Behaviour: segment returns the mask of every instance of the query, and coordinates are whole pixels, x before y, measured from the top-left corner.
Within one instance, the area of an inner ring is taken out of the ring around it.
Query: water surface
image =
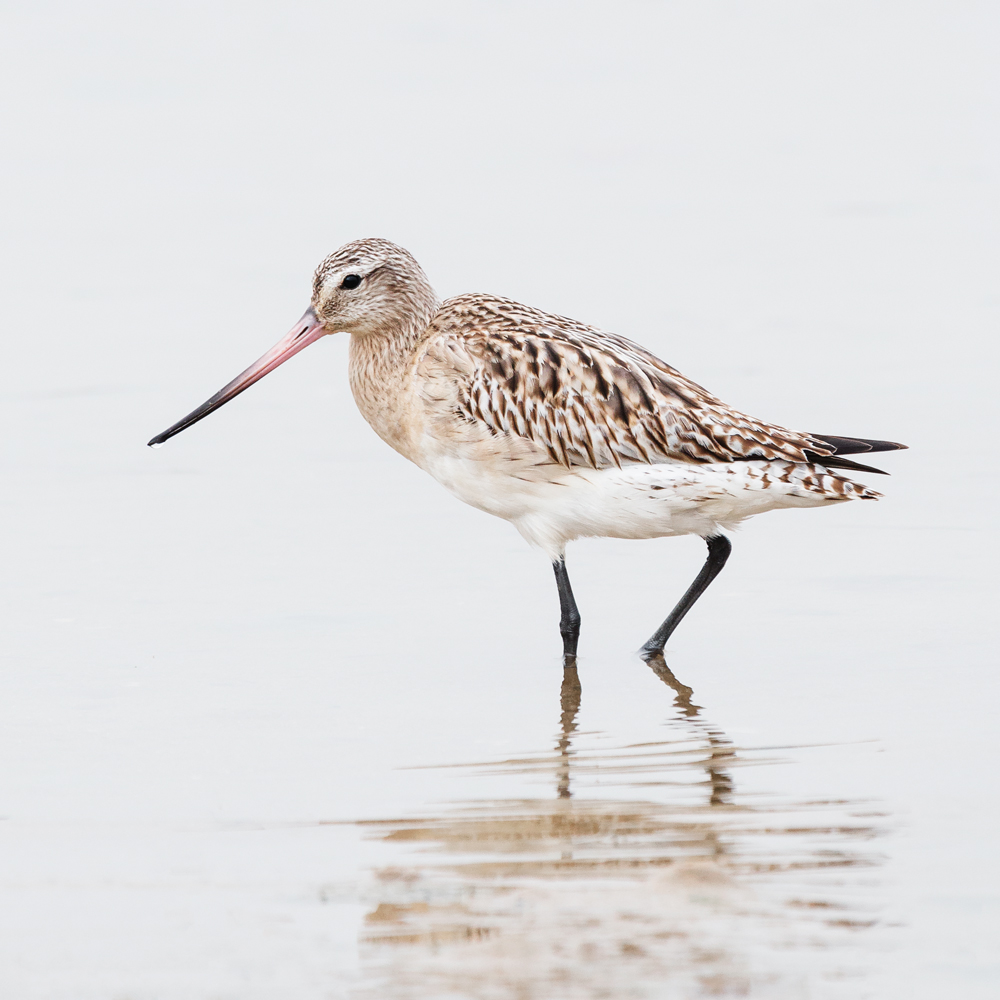
[[[456,801],[444,809],[362,824],[368,836],[403,850],[394,863],[376,869],[361,894],[372,908],[365,916],[362,952],[368,984],[357,996],[581,997],[744,996],[858,996],[893,935],[886,933],[882,838],[893,829],[882,802],[739,792],[743,769],[790,764],[802,747],[740,746],[711,723],[661,658],[650,665],[674,696],[672,710],[652,741],[623,744],[577,728],[582,689],[576,666],[563,674],[558,737],[549,751],[465,766],[481,776],[522,775],[542,793],[531,797]]]
[[[679,2],[459,4],[454,2],[52,3],[6,5],[0,43],[4,127],[0,399],[0,995],[24,1000],[295,1000],[744,996],[992,1000],[1000,990],[996,705],[997,471],[990,444],[997,422],[997,11],[990,4]],[[734,534],[730,563],[674,635],[658,674],[634,654],[697,573],[705,554],[700,539],[579,542],[567,557],[583,620],[578,677],[563,681],[552,570],[508,525],[462,505],[377,440],[349,398],[344,339],[328,337],[156,452],[144,443],[218,389],[274,343],[305,309],[313,267],[338,244],[383,235],[411,249],[442,296],[488,290],[630,336],[739,409],[802,430],[903,440],[912,450],[881,456],[883,501],[766,515]]]

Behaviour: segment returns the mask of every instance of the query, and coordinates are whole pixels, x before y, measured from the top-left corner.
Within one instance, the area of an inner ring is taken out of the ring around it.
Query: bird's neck
[[[351,389],[359,410],[380,437],[407,458],[414,459],[418,430],[414,421],[412,374],[418,347],[427,330],[431,316],[419,315],[392,329],[350,335],[349,374]]]

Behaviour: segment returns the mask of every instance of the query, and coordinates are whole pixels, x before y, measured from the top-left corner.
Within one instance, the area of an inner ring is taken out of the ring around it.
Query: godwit
[[[639,539],[696,533],[707,541],[709,557],[691,586],[641,650],[647,658],[661,653],[669,636],[725,564],[732,546],[722,533],[750,516],[777,508],[816,506],[881,496],[831,469],[879,472],[842,456],[905,448],[894,442],[797,432],[752,418],[730,407],[632,341],[498,296],[470,293],[440,302],[415,258],[385,239],[365,239],[346,244],[322,262],[315,273],[310,308],[277,345],[209,400],[148,443],[155,447],[209,414],[320,337],[337,332],[350,333],[349,383],[360,411],[382,439],[468,504],[512,522],[524,538],[551,558],[558,587],[565,663],[575,661],[581,621],[566,568],[565,547],[573,539],[596,536]]]

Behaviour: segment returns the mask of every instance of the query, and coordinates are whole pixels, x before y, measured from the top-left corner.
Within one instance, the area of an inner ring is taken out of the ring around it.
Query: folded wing
[[[426,353],[456,371],[457,409],[467,420],[484,426],[493,434],[519,435],[544,448],[553,462],[569,467],[605,468],[676,461],[699,463],[786,459],[795,462],[878,472],[838,455],[905,448],[897,443],[796,432],[755,419],[730,407],[638,345],[620,337],[501,298],[467,294],[446,302],[432,325]]]

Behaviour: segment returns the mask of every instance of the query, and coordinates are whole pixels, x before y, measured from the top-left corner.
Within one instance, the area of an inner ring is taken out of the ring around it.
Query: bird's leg
[[[707,559],[697,577],[660,627],[642,647],[641,654],[645,659],[662,654],[666,642],[687,613],[725,565],[731,551],[731,544],[726,536],[716,535],[706,539],[709,551]]]
[[[564,557],[560,557],[553,565],[560,599],[560,633],[563,639],[563,647],[564,665],[569,666],[575,664],[581,621],[581,617],[575,601],[567,571]]]

